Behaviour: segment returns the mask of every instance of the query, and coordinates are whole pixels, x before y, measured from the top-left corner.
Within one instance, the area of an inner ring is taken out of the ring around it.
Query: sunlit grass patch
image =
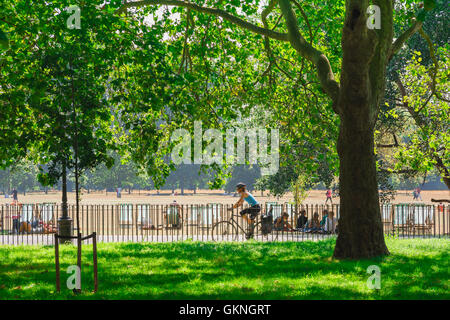
[[[0,299],[7,299],[449,299],[449,275],[448,254],[450,247],[450,239],[413,239],[409,240],[387,239],[387,244],[391,252],[390,256],[376,259],[355,261],[338,261],[331,259],[334,246],[334,239],[321,241],[270,243],[249,242],[239,243],[209,243],[192,241],[173,243],[119,243],[99,244],[98,254],[99,272],[99,292],[92,294],[93,282],[92,245],[83,245],[82,270],[82,295],[76,295],[65,287],[67,266],[76,264],[76,246],[61,246],[61,293],[55,293],[54,247],[48,246],[24,246],[18,247],[6,246],[0,247]],[[381,290],[369,289],[367,285],[368,274],[366,269],[371,265],[378,265],[381,271]]]

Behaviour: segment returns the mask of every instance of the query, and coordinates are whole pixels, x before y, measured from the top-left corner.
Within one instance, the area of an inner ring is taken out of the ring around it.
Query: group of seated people
[[[21,222],[19,228],[19,233],[56,233],[57,229],[52,222],[47,223],[43,223],[43,222],[36,219],[35,218],[32,222],[26,221]]]
[[[55,233],[57,232],[57,228],[53,223],[52,221],[45,223],[42,221],[35,219],[32,220],[34,221],[20,221],[19,223],[18,219],[14,219],[13,222],[13,227],[11,231],[9,232],[12,234],[16,234],[21,233],[19,234],[28,233]]]
[[[23,206],[19,204],[20,210],[16,210],[10,215],[4,216],[5,220],[11,218],[12,223],[11,227],[10,234],[37,233],[57,233],[57,227],[53,221],[49,221],[45,222],[41,219],[40,214],[34,215],[28,220],[22,219],[23,215],[21,212]],[[0,221],[0,230],[8,226],[5,221]]]
[[[297,219],[295,229],[289,222],[289,214],[285,212],[279,217],[276,218],[274,222],[274,230],[279,231],[299,231],[309,233],[329,233],[333,234],[337,233],[337,219],[334,215],[334,212],[325,209],[323,212],[321,221],[319,218],[319,214],[316,212],[314,212],[312,219],[308,220],[305,209],[300,211],[300,215]]]

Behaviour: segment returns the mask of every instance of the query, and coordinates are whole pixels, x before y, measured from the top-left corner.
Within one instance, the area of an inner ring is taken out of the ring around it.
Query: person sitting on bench
[[[330,211],[332,212],[329,212],[324,225],[323,228],[326,233],[332,233],[332,234],[336,233],[337,221],[337,220],[334,216],[334,212]]]
[[[308,219],[306,215],[306,210],[302,209],[300,212],[300,216],[297,219],[297,226],[296,224],[297,229],[303,229],[306,225],[308,221]]]
[[[328,210],[326,209],[324,209],[322,215],[322,221],[321,219],[320,224],[321,228],[323,228],[327,218],[328,214]]]
[[[304,230],[306,232],[320,232],[322,229],[320,224],[319,215],[316,211],[313,216],[312,220],[308,221]]]
[[[274,222],[274,230],[281,231],[289,231],[293,229],[291,225],[290,225],[288,221],[289,215],[288,213],[284,212],[281,216],[276,218]]]

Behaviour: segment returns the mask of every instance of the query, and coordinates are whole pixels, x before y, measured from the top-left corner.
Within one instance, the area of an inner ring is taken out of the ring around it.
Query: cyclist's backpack
[[[273,226],[273,217],[272,212],[273,208],[272,206],[267,214],[262,216],[261,219],[261,231],[263,235],[266,235],[272,232]]]

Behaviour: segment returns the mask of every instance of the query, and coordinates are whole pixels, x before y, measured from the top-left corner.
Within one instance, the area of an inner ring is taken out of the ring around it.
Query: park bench
[[[393,232],[396,232],[406,234],[427,234],[431,233],[434,227],[434,216],[433,207],[429,206],[412,204],[400,204],[394,206],[394,210],[392,220]]]
[[[197,205],[188,205],[190,206],[186,206],[187,211],[185,220],[186,226],[198,226],[199,222],[200,220],[201,222],[201,211]]]
[[[163,213],[164,221],[164,227],[166,228],[170,228],[181,229],[183,224],[182,211],[181,207],[177,205],[168,205],[170,206],[166,207]]]
[[[138,204],[137,206],[136,204],[137,212],[137,224],[140,226],[141,230],[161,230],[154,225],[153,220],[151,216],[151,209],[150,205],[144,204]]]
[[[279,217],[281,216],[283,210],[283,206],[282,204],[278,204],[278,202],[266,202],[265,205],[265,211],[268,213],[271,207],[273,208],[272,212],[273,218],[274,220]]]
[[[384,232],[388,234],[390,234],[394,232],[394,206],[391,204],[386,204],[381,206],[381,212],[383,227]]]
[[[131,228],[133,224],[133,205],[131,204],[120,204],[119,221],[119,226],[122,228]]]
[[[413,220],[409,209],[410,205],[408,204],[399,204],[394,206],[394,211],[392,221],[392,225],[393,233],[398,232],[396,233],[408,234],[412,232]]]
[[[413,231],[414,233],[419,234],[432,234],[432,233],[434,226],[434,222],[430,219],[428,217],[424,220],[426,221],[422,224],[414,224],[412,225]]]
[[[211,227],[214,223],[220,220],[220,214],[222,206],[221,204],[215,203],[209,203],[204,209],[202,217],[202,226],[207,228]]]
[[[200,229],[204,229],[209,230],[215,222],[223,219],[225,217],[221,217],[222,208],[222,204],[214,203],[208,203],[210,204],[195,206],[191,207],[190,214],[187,218],[190,225],[195,226]]]
[[[410,207],[414,218],[412,221],[412,229],[413,233],[422,234],[431,234],[434,227],[434,214],[433,207],[429,206],[422,205],[416,206],[418,205]]]

